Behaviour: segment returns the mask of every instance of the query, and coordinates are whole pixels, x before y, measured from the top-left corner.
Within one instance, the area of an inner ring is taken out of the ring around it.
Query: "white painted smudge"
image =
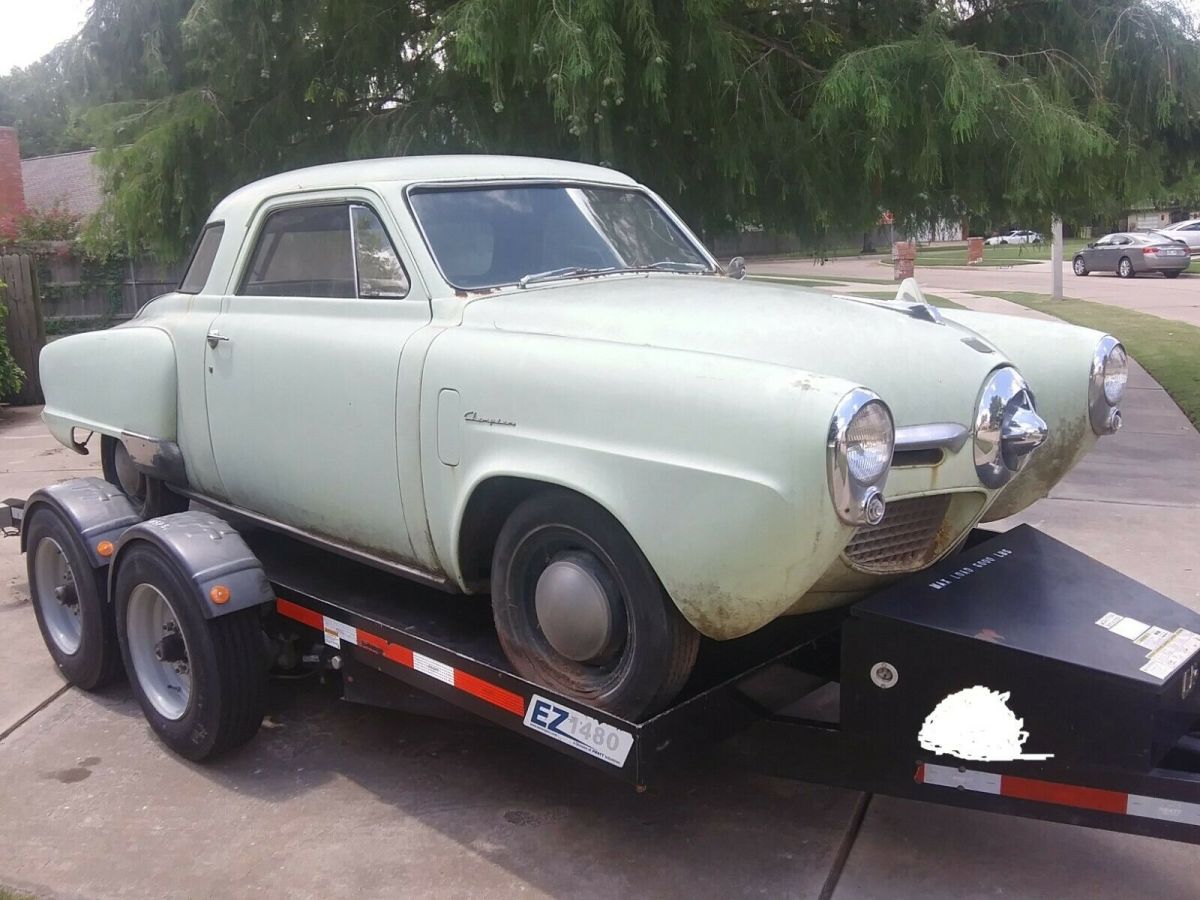
[[[1046,760],[1054,754],[1023,753],[1023,746],[1029,735],[1023,728],[1023,719],[1018,718],[1007,704],[1011,694],[977,685],[952,694],[940,701],[923,723],[918,738],[921,747],[939,754],[977,761]]]

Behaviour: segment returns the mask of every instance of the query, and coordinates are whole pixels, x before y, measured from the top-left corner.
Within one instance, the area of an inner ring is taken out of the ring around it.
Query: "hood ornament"
[[[906,305],[906,311],[910,316],[937,324],[945,324],[945,320],[937,309],[927,299],[915,278],[909,277],[902,281],[896,294],[895,301]]]

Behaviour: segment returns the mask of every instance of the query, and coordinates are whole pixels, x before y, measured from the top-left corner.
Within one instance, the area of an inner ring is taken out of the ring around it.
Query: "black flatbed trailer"
[[[478,716],[643,789],[662,768],[723,740],[731,740],[743,765],[776,776],[956,806],[1200,844],[1200,615],[1026,525],[1001,534],[978,530],[955,556],[844,609],[786,618],[740,641],[704,643],[693,678],[672,706],[643,722],[627,722],[515,675],[499,648],[487,602],[425,588],[261,528],[245,525],[234,532],[270,582],[265,618],[323,645],[324,662],[340,673],[345,699],[377,706],[431,712],[453,709]],[[972,740],[969,726],[960,722],[961,746],[943,746],[926,727],[937,711],[956,709],[950,699],[974,687],[1000,693],[1028,736],[1015,755]],[[82,514],[74,520],[85,543],[117,540],[117,555],[131,539],[178,532],[195,538],[197,513],[184,513],[133,528]],[[209,546],[164,539],[163,550],[197,587],[214,571],[243,572],[246,556],[214,566]],[[11,523],[20,525],[23,502],[6,501]],[[59,511],[71,516],[70,502],[59,499]]]

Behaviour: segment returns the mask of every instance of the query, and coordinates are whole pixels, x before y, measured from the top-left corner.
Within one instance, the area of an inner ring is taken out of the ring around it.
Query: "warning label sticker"
[[[1162,681],[1169,677],[1181,666],[1200,650],[1200,635],[1185,629],[1179,629],[1156,650],[1151,653],[1146,664],[1141,667],[1141,671]]]

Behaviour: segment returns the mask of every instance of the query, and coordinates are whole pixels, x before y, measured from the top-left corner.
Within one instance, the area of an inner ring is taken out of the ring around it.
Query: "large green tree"
[[[104,152],[112,218],[130,240],[177,256],[219,195],[258,176],[300,165],[362,156],[455,150],[526,153],[583,159],[624,169],[664,193],[691,221],[712,232],[753,223],[819,235],[870,225],[884,208],[914,219],[972,214],[1001,218],[1059,213],[1081,220],[1194,183],[1200,132],[1200,45],[1186,19],[1172,7],[1149,0],[425,0],[97,0],[81,35],[70,46],[66,67],[73,92]]]

